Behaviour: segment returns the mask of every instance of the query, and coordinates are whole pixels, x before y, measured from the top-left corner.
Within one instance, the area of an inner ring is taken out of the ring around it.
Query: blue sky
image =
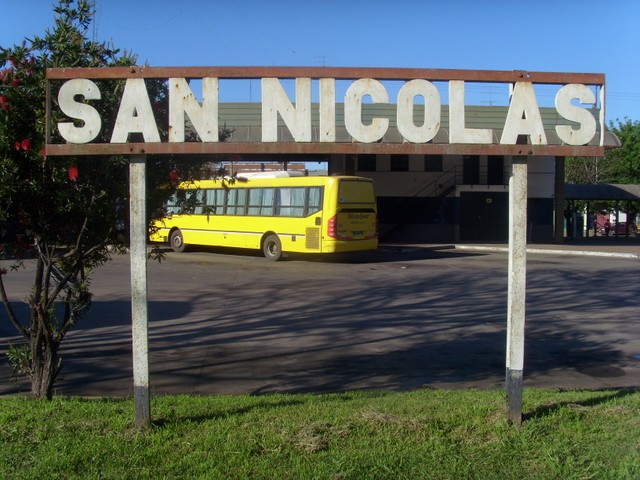
[[[435,68],[605,73],[607,81],[607,120],[640,119],[640,0],[492,0],[422,0],[418,1],[336,0],[297,1],[199,0],[96,0],[97,18],[91,33],[99,40],[111,40],[116,47],[137,53],[140,62],[155,66],[223,65],[236,66],[345,66]],[[35,34],[41,34],[53,25],[53,2],[45,0],[0,0],[4,20],[0,35],[0,46],[9,47]],[[490,93],[484,103],[493,101]]]

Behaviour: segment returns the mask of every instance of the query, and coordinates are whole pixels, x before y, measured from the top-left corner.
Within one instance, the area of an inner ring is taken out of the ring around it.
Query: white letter
[[[292,104],[282,86],[277,78],[262,78],[262,142],[277,142],[277,130],[278,112],[280,114],[296,142],[311,142],[311,78],[296,78],[296,108]]]
[[[401,134],[407,141],[415,143],[425,143],[433,139],[437,133],[440,127],[441,107],[441,102],[440,95],[436,87],[431,82],[416,79],[410,81],[403,85],[398,94],[397,107],[397,123],[398,129]],[[423,125],[420,127],[415,124],[413,119],[414,111],[414,98],[417,96],[423,96],[425,104]]]
[[[115,124],[111,139],[111,143],[127,143],[129,133],[142,133],[145,142],[160,142],[160,137],[153,114],[144,79],[140,78],[129,78],[126,82]]]
[[[320,112],[320,124],[319,142],[335,142],[336,138],[335,117],[335,79],[331,78],[323,78],[319,80],[320,88],[320,104],[319,108]]]
[[[382,138],[388,129],[389,119],[385,118],[373,118],[370,125],[364,125],[362,122],[362,97],[370,95],[374,103],[388,103],[389,100],[387,91],[382,83],[373,79],[360,79],[353,82],[349,87],[345,95],[344,116],[345,126],[348,132],[356,142],[371,143],[376,142]]]
[[[188,115],[195,130],[203,142],[218,142],[218,94],[219,90],[217,78],[202,78],[202,84],[203,98],[200,106],[185,78],[169,78],[169,142],[185,142],[185,115]]]
[[[584,145],[588,144],[596,133],[596,120],[592,114],[588,110],[571,104],[573,98],[579,100],[581,104],[588,104],[593,105],[596,101],[594,93],[586,86],[581,84],[569,84],[561,87],[555,98],[555,106],[559,114],[566,119],[579,124],[579,128],[575,129],[569,125],[559,125],[555,127],[559,138],[564,142],[570,145]]]
[[[72,118],[80,120],[84,122],[84,126],[80,127],[75,126],[73,122],[58,122],[58,129],[60,134],[67,142],[80,144],[90,142],[98,136],[101,126],[101,120],[99,112],[91,106],[87,104],[75,101],[75,95],[82,95],[86,100],[97,100],[101,99],[101,94],[96,84],[90,80],[77,78],[68,81],[62,85],[58,93],[58,101],[61,111],[66,115]]]
[[[545,132],[532,83],[528,82],[516,82],[514,87],[506,120],[500,143],[515,145],[519,135],[525,135],[530,136],[532,145],[546,145],[547,141]]]
[[[491,144],[493,140],[492,129],[476,129],[466,128],[465,125],[464,81],[453,80],[449,82],[449,116],[450,138],[450,144]]]

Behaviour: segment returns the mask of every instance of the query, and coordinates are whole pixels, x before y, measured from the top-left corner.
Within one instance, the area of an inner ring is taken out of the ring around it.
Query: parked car
[[[635,234],[637,229],[634,223],[629,224],[626,222],[619,222],[613,226],[612,230],[614,234],[621,235]]]

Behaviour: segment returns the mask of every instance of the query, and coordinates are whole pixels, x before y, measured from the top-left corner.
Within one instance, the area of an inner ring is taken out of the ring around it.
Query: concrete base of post
[[[507,415],[508,421],[514,424],[522,424],[522,414],[523,370],[513,370],[507,367],[505,379],[506,383],[507,407]]]
[[[135,403],[134,407],[134,422],[137,427],[148,427],[150,423],[150,399],[149,388],[144,386],[134,386],[134,399]]]

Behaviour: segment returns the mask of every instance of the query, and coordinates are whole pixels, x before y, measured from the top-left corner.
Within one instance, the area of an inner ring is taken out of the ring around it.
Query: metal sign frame
[[[416,154],[460,154],[539,156],[600,156],[604,154],[604,98],[605,78],[604,74],[584,73],[573,73],[432,69],[329,67],[134,67],[95,68],[56,68],[47,70],[47,124],[46,155],[181,154]],[[236,79],[250,80],[267,78],[290,79],[300,78],[350,80],[369,78],[381,81],[389,80],[406,81],[414,80],[441,81],[456,81],[511,84],[522,82],[543,85],[559,85],[578,84],[595,86],[600,89],[600,137],[598,145],[569,145],[565,144],[539,145],[471,144],[432,143],[296,142],[199,142],[92,143],[80,144],[51,142],[50,116],[52,106],[51,82],[81,78],[100,80],[153,79],[183,78],[188,79],[217,78],[221,80]]]

